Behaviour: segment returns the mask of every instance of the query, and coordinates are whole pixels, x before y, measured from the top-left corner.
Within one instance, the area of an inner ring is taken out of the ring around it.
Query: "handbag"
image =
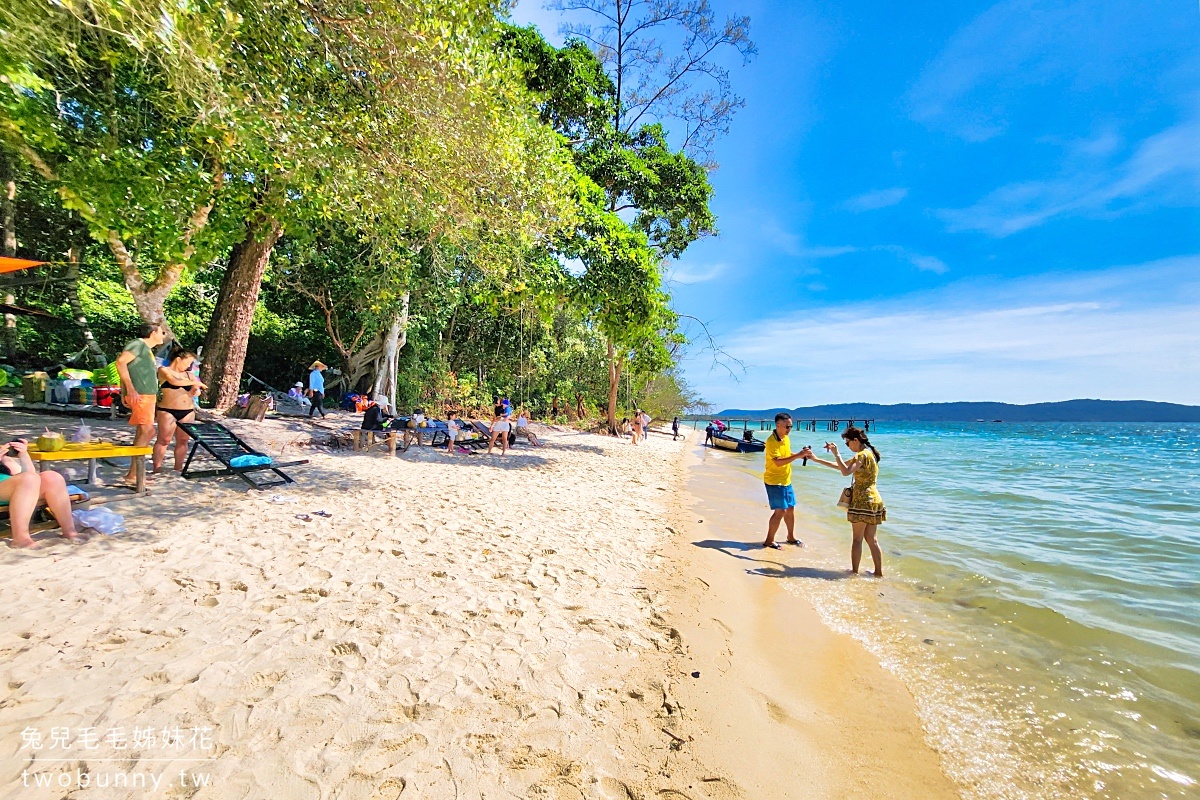
[[[852,487],[848,487],[843,489],[839,497],[837,505],[842,508],[849,509],[851,504],[852,491]]]

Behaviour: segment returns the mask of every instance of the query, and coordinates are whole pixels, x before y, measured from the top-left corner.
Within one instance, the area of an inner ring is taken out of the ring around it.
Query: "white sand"
[[[598,435],[547,433],[548,446],[535,450],[523,444],[506,456],[449,456],[424,448],[391,460],[385,453],[312,455],[312,464],[290,470],[299,483],[260,494],[233,480],[157,479],[150,496],[111,506],[128,517],[130,533],[73,545],[59,541],[34,554],[0,550],[0,796],[62,798],[64,788],[33,788],[34,774],[71,775],[72,798],[152,797],[151,788],[97,788],[141,772],[160,774],[159,796],[210,798],[547,798],[658,796],[678,779],[661,773],[674,740],[664,730],[677,715],[667,681],[656,677],[679,642],[656,618],[642,580],[668,536],[666,513],[684,445],[656,435],[641,448]],[[132,737],[134,727],[201,729],[200,745],[117,750],[103,740],[114,727]],[[235,422],[262,446],[304,440],[307,423],[284,424]],[[208,788],[180,787],[179,769],[211,776]],[[70,750],[48,747],[52,727],[69,728]],[[22,744],[27,729],[36,729],[46,741],[40,751]],[[84,750],[85,728],[95,728],[102,740],[95,750]],[[334,515],[304,523],[294,515],[321,509]],[[203,750],[203,729],[213,728],[214,748]],[[79,791],[77,768],[91,785]]]

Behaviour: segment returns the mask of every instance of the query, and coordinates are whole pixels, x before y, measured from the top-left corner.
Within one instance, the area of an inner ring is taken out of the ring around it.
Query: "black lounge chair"
[[[237,467],[230,465],[234,458],[247,455],[258,456],[265,455],[251,448],[223,425],[213,422],[179,423],[178,427],[185,431],[193,440],[189,453],[181,474],[185,478],[193,478],[236,475],[255,489],[262,490],[270,487],[295,482],[292,478],[282,471],[283,467],[297,466],[309,463],[308,459],[294,461]],[[194,458],[200,448],[223,465],[223,469],[192,470],[191,466]],[[268,480],[261,480],[253,473],[259,473],[269,471],[278,477]]]

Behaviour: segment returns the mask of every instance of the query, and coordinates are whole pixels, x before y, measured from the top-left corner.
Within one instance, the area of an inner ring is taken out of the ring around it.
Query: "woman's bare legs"
[[[187,433],[176,425],[174,435],[174,470],[177,472],[182,472],[187,456],[190,438]],[[184,420],[186,422],[195,422],[195,417],[193,414],[191,417]]]
[[[864,537],[872,555],[875,570],[874,571],[875,577],[883,577],[882,564],[882,553],[876,539],[877,526],[873,524],[866,524],[864,527]]]
[[[39,473],[39,488],[41,497],[45,500],[48,509],[60,526],[62,537],[71,540],[75,540],[79,538],[73,519],[70,499],[66,482],[61,474],[51,471]]]
[[[852,573],[858,575],[862,552],[862,546],[865,535],[866,523],[852,522],[852,527],[853,537],[851,554],[852,566]]]
[[[0,483],[0,499],[7,499],[12,535],[12,547],[27,548],[37,546],[30,536],[29,527],[37,502],[41,487],[38,475],[34,473],[22,472]]]
[[[508,435],[508,431],[492,431],[489,439],[489,443],[487,453],[491,455],[494,445],[499,437],[501,448],[501,455],[505,455],[507,450]]]
[[[172,415],[160,412],[156,413],[157,421],[157,437],[154,443],[152,461],[152,472],[156,473],[160,472],[165,456],[167,445],[175,435],[176,429],[176,420]]]

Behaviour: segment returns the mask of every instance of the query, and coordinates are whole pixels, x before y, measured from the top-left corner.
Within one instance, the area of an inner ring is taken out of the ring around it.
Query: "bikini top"
[[[186,385],[182,386],[173,384],[168,382],[164,382],[160,384],[160,389],[190,390],[193,387],[190,385]]]

